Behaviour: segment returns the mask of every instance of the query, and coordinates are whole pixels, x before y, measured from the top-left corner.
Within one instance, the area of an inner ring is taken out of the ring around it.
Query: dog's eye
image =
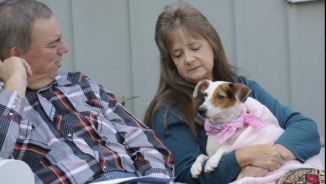
[[[222,95],[218,95],[215,97],[219,100],[223,100],[225,97]]]
[[[204,96],[207,97],[209,95],[206,93],[204,93]]]

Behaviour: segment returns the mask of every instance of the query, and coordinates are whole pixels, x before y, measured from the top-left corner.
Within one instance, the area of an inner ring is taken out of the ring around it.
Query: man
[[[172,176],[172,155],[151,130],[130,113],[119,103],[114,95],[92,80],[80,73],[59,73],[63,55],[69,51],[62,38],[61,30],[55,17],[47,6],[34,0],[6,0],[0,4],[0,159],[7,159],[12,158],[22,160],[30,166],[34,173],[36,183],[83,183],[108,179],[135,176],[156,176],[168,178]]]

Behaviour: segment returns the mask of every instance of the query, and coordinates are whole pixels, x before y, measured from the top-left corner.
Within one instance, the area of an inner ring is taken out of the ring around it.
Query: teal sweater
[[[199,126],[197,127],[198,141],[193,137],[190,131],[185,124],[186,122],[178,116],[177,107],[170,111],[165,122],[163,122],[164,118],[164,115],[167,105],[160,108],[156,113],[152,121],[153,129],[163,142],[170,150],[174,156],[175,172],[176,181],[183,182],[190,184],[225,184],[231,182],[237,177],[241,170],[241,168],[236,160],[235,152],[229,153],[222,157],[217,169],[210,173],[202,172],[198,179],[193,179],[191,176],[190,169],[199,154],[206,154],[206,145],[207,137],[204,128]],[[319,153],[321,147],[320,142],[320,138],[317,129],[316,123],[311,119],[303,116],[299,113],[293,111],[287,107],[280,104],[278,100],[273,97],[268,93],[256,82],[243,77],[236,79],[236,82],[244,84],[252,90],[250,96],[254,98],[266,106],[277,118],[281,127],[286,130],[284,133],[275,143],[281,144],[288,148],[301,162],[305,162],[305,160]]]

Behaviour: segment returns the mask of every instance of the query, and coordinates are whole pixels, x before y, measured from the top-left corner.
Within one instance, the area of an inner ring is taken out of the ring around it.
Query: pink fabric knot
[[[217,142],[221,144],[223,143],[231,137],[232,137],[235,132],[240,129],[247,125],[251,126],[255,128],[261,128],[266,126],[264,122],[262,122],[261,118],[258,117],[252,114],[250,114],[246,112],[242,112],[240,116],[240,117],[235,120],[229,122],[221,123],[212,123],[207,119],[206,118],[204,127],[207,135],[217,135],[216,138]]]

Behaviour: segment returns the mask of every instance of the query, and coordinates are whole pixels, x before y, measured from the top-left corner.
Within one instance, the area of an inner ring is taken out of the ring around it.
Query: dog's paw
[[[209,159],[206,164],[204,171],[208,173],[215,170],[215,167],[216,169],[219,163],[220,159],[218,159],[213,157]]]
[[[191,174],[193,178],[198,178],[198,177],[202,171],[202,162],[198,161],[196,161],[192,166],[190,170],[191,170]]]

